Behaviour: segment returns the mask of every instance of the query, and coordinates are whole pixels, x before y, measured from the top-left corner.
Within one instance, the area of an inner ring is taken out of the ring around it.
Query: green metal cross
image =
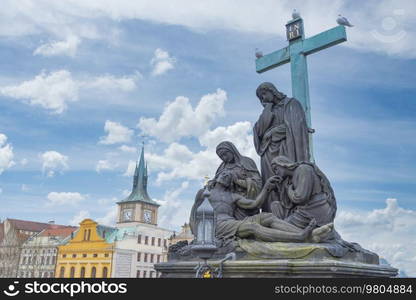
[[[290,62],[291,64],[291,71],[292,93],[293,97],[299,100],[305,111],[306,118],[308,127],[311,128],[311,119],[309,93],[307,63],[306,56],[338,44],[347,40],[345,26],[338,26],[311,37],[306,39],[304,36],[304,30],[302,17],[289,21],[286,25],[287,38],[289,42],[289,46],[258,58],[256,61],[256,72],[261,73]],[[310,151],[313,162],[312,139],[310,134]]]

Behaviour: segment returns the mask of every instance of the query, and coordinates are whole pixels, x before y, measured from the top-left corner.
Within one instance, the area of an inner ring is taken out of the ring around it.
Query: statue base
[[[398,270],[388,265],[379,265],[379,258],[377,254],[362,248],[357,244],[348,243],[349,247],[342,247],[333,243],[321,243],[317,244],[305,243],[282,243],[278,242],[270,243],[251,240],[240,240],[227,248],[220,248],[218,253],[214,254],[212,259],[207,262],[214,269],[219,268],[221,259],[228,253],[234,252],[237,259],[233,261],[225,261],[222,266],[222,277],[230,278],[293,277],[328,277],[332,278],[339,277],[394,277],[398,275]],[[155,268],[165,278],[195,278],[197,266],[203,262],[188,251],[193,247],[189,245],[181,248],[178,252],[170,253],[168,262],[156,264]]]
[[[270,259],[266,260],[245,260],[227,261],[223,263],[223,278],[289,278],[293,277],[322,278],[347,278],[389,277],[395,277],[398,273],[397,269],[384,265],[380,265],[357,263],[346,261],[327,260],[313,261],[293,259],[286,260],[276,259]],[[156,264],[155,269],[162,274],[161,278],[194,278],[199,261],[178,261],[176,262],[169,262]],[[218,268],[220,260],[207,261],[211,267]]]

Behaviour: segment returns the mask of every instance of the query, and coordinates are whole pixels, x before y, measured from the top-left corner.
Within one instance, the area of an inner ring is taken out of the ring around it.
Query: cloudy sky
[[[252,143],[252,127],[262,109],[255,95],[255,88],[263,81],[270,81],[290,95],[290,67],[286,65],[259,75],[255,72],[254,53],[256,48],[268,53],[286,46],[284,25],[290,18],[292,8],[297,8],[304,18],[306,35],[310,36],[335,26],[337,14],[344,14],[356,26],[347,30],[348,41],[308,57],[314,143],[316,162],[330,179],[335,190],[339,207],[336,226],[345,238],[377,252],[409,275],[416,276],[416,175],[416,118],[415,86],[416,50],[416,3],[412,1],[364,1],[358,9],[355,1],[338,0],[290,1],[269,0],[249,1],[236,0],[188,1],[69,0],[65,1],[40,0],[2,1],[0,19],[0,217],[74,224],[88,216],[106,224],[114,224],[115,202],[126,196],[132,185],[132,172],[142,140],[146,142],[145,154],[150,170],[149,194],[161,203],[159,224],[177,230],[187,220],[194,196],[206,175],[212,177],[219,162],[214,150],[219,141],[231,139],[244,154],[258,161]]]

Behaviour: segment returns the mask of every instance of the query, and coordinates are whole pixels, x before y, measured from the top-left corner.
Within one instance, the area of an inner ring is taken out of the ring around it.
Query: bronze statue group
[[[233,143],[226,141],[220,143],[216,148],[216,152],[222,162],[218,168],[214,178],[207,183],[206,187],[198,192],[191,214],[190,223],[194,232],[196,210],[201,203],[204,196],[208,197],[216,215],[216,237],[220,242],[238,239],[253,239],[265,242],[301,242],[316,243],[329,241],[337,236],[333,224],[337,208],[334,193],[328,180],[319,168],[310,161],[309,134],[310,130],[307,125],[304,111],[299,101],[289,97],[277,90],[273,84],[267,82],[261,84],[257,89],[256,94],[264,108],[253,129],[254,145],[261,162],[261,174],[252,158],[241,155]]]

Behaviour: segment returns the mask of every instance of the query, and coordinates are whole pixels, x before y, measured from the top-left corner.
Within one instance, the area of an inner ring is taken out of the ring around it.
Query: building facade
[[[117,226],[118,230],[115,239],[115,250],[113,268],[113,276],[118,278],[123,277],[154,278],[159,277],[154,268],[154,263],[163,262],[167,260],[167,252],[169,244],[169,238],[173,232],[158,226],[158,212],[159,204],[150,198],[147,191],[147,183],[148,179],[147,166],[144,159],[144,149],[143,146],[139,161],[136,165],[132,191],[128,197],[118,203]]]
[[[107,278],[111,277],[114,248],[114,244],[112,241],[117,230],[114,228],[100,225],[96,222],[90,219],[85,219],[80,224],[80,228],[66,244],[58,247],[58,256],[55,271],[55,278]]]
[[[66,242],[78,228],[67,226],[69,227],[48,228],[29,238],[23,243],[20,258],[18,277],[21,278],[51,278],[55,277],[55,273],[58,250],[58,246]]]
[[[56,225],[52,222],[48,223],[43,223],[23,220],[9,219],[5,219],[0,225],[0,277],[5,278],[14,278],[19,277],[19,269],[20,265],[22,248],[24,243],[30,238],[48,228],[64,228],[68,226]]]

